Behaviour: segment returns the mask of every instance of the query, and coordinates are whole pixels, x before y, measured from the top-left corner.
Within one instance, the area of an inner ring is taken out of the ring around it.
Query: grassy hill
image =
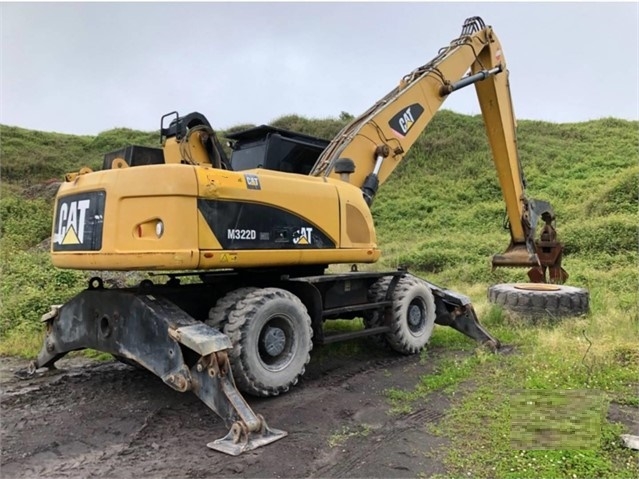
[[[560,239],[566,246],[565,268],[570,274],[570,284],[591,290],[591,314],[555,324],[530,327],[486,303],[486,288],[491,283],[525,281],[525,270],[505,269],[490,271],[490,255],[505,250],[510,236],[502,227],[504,208],[481,118],[440,111],[389,181],[381,187],[372,209],[384,258],[374,267],[387,268],[403,264],[428,279],[471,296],[484,323],[503,341],[518,345],[520,354],[496,359],[477,353],[459,363],[444,363],[438,377],[455,383],[473,376],[478,392],[469,394],[450,422],[457,430],[440,432],[451,437],[451,471],[471,471],[473,477],[543,476],[548,477],[634,477],[638,472],[635,455],[620,448],[615,438],[621,426],[604,422],[598,447],[581,452],[563,451],[544,456],[542,450],[510,455],[506,435],[508,405],[498,391],[517,390],[587,389],[601,392],[605,401],[636,407],[639,370],[638,253],[639,123],[609,118],[573,124],[557,124],[535,121],[519,121],[518,142],[530,197],[549,200],[555,208]],[[53,269],[46,253],[36,246],[50,235],[52,181],[85,165],[98,169],[104,153],[131,143],[158,146],[159,133],[114,129],[93,137],[55,134],[0,125],[0,240],[2,269],[0,327],[0,354],[31,354],[39,347],[40,315],[83,288],[86,278],[81,272]],[[273,125],[331,139],[348,119],[337,119],[313,120],[291,115],[275,121]],[[431,346],[473,351],[474,345],[453,331],[437,328]],[[413,391],[391,393],[393,403],[417,401],[433,389],[427,380]],[[483,435],[468,426],[478,419],[482,418]],[[473,452],[455,456],[456,447]]]

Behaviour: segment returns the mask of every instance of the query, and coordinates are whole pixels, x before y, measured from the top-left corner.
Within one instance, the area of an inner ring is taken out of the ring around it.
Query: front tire
[[[387,320],[391,330],[385,337],[392,349],[402,354],[408,355],[417,353],[425,347],[429,340],[433,330],[436,318],[434,297],[429,287],[419,279],[411,276],[405,276],[399,280],[393,292],[392,298],[393,302],[391,311]]]
[[[380,302],[386,300],[386,293],[393,277],[389,276],[377,280],[370,288],[368,292],[368,302],[373,303]],[[375,310],[367,310],[363,312],[363,321],[365,329],[371,329],[385,325],[384,324],[384,314],[377,309]],[[368,339],[377,347],[388,350],[389,344],[384,333],[378,335],[370,336]]]
[[[264,288],[250,291],[228,312],[224,332],[231,340],[233,347],[230,353],[230,362],[237,387],[243,392],[260,397],[275,396],[287,391],[298,382],[298,378],[305,372],[305,368],[310,359],[310,352],[312,348],[312,336],[311,319],[303,303],[294,295],[288,291],[277,288]]]
[[[224,296],[218,299],[214,307],[211,308],[209,312],[209,317],[206,323],[209,326],[223,330],[224,326],[228,321],[228,316],[232,310],[236,307],[237,303],[250,293],[251,293],[259,289],[255,287],[241,287],[228,293]]]

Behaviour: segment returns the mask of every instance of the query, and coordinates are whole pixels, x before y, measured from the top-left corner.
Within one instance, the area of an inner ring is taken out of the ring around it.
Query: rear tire
[[[305,366],[309,362],[312,345],[312,336],[311,319],[303,303],[294,295],[288,291],[277,288],[263,288],[248,292],[227,314],[227,321],[223,328],[224,332],[231,340],[233,348],[230,352],[230,360],[234,378],[237,386],[243,392],[259,397],[275,396],[287,391],[298,382],[298,378],[305,372]]]
[[[491,286],[488,291],[488,298],[490,302],[510,311],[529,316],[536,317],[546,316],[555,317],[576,316],[588,313],[589,309],[589,294],[586,289],[569,286],[532,283],[519,283],[515,284],[499,284]]]

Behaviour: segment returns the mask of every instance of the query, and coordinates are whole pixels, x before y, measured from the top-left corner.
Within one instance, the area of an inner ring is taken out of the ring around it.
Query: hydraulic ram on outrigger
[[[225,437],[207,444],[210,448],[235,456],[285,437],[287,432],[269,428],[262,416],[255,414],[235,387],[227,353],[232,347],[230,339],[218,330],[196,320],[167,299],[148,293],[131,289],[105,289],[100,279],[92,279],[88,288],[62,306],[56,306],[42,318],[46,325],[46,336],[44,344],[36,360],[31,363],[29,372],[33,374],[38,368],[49,367],[70,351],[91,348],[134,361],[158,376],[168,385],[180,392],[191,391],[224,420],[230,430]]]

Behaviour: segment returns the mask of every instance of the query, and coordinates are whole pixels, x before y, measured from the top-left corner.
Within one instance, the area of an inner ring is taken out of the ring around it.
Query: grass
[[[600,392],[591,390],[523,390],[512,392],[509,398],[510,430],[510,449],[527,450],[551,450],[556,449],[579,450],[590,450],[599,448],[602,421],[604,414],[604,397]]]
[[[24,359],[32,359],[37,356],[42,346],[45,335],[43,327],[38,329],[28,326],[17,326],[7,332],[0,343],[0,356],[11,356],[20,357]]]
[[[451,476],[468,475],[472,477],[579,477],[633,477],[639,474],[637,453],[623,447],[619,437],[625,426],[608,422],[604,416],[611,401],[637,407],[639,379],[639,351],[637,339],[637,318],[614,304],[620,299],[608,294],[593,294],[591,315],[533,326],[523,322],[517,316],[501,311],[478,298],[475,304],[489,330],[503,341],[517,346],[514,354],[489,356],[488,360],[482,360],[483,353],[467,351],[466,355],[442,361],[434,374],[424,377],[412,391],[390,390],[388,394],[391,411],[403,413],[427,400],[432,391],[456,392],[464,383],[462,399],[457,394],[447,415],[432,431],[449,439],[451,444],[441,451]],[[450,334],[438,328],[431,344]],[[453,341],[444,340],[443,344],[456,349]]]
[[[637,453],[621,447],[619,436],[624,426],[608,422],[604,413],[610,402],[639,407],[639,340],[638,267],[639,123],[609,118],[568,125],[519,120],[518,141],[530,197],[550,200],[555,210],[560,239],[565,245],[564,267],[570,274],[569,284],[589,289],[592,309],[587,316],[532,325],[487,303],[486,290],[490,284],[526,280],[523,270],[490,269],[490,255],[505,250],[510,238],[502,226],[504,207],[480,117],[440,111],[386,184],[381,187],[372,208],[383,259],[371,269],[385,269],[405,265],[420,276],[470,297],[484,326],[504,343],[516,345],[514,354],[494,356],[478,349],[472,341],[449,328],[436,327],[429,350],[446,351],[433,374],[425,375],[413,389],[387,391],[391,411],[398,413],[409,411],[436,391],[451,395],[454,405],[435,430],[451,442],[442,452],[451,476],[494,477],[616,477],[638,477]],[[42,332],[39,318],[53,304],[63,302],[84,287],[86,279],[80,272],[53,269],[46,253],[36,246],[50,234],[51,202],[40,185],[86,164],[94,169],[101,164],[101,155],[130,143],[157,146],[157,133],[115,129],[93,137],[64,135],[0,126],[0,238],[2,277],[0,285],[0,354],[31,356],[39,349]],[[338,119],[312,120],[292,115],[273,122],[277,126],[331,139],[348,119],[345,114]],[[346,345],[337,344],[317,355],[362,353],[364,341]],[[528,448],[535,438],[540,442],[547,436],[560,437],[546,449]],[[360,326],[362,322],[339,322],[332,325],[334,332]],[[358,431],[340,430],[333,435],[336,443]],[[576,406],[573,394],[585,395]],[[528,401],[540,407],[527,409]],[[552,420],[536,420],[544,415]]]
[[[473,355],[467,356],[447,358],[438,361],[434,371],[420,378],[420,382],[410,391],[394,388],[388,389],[385,393],[391,405],[390,414],[407,414],[413,412],[413,406],[417,403],[424,402],[433,391],[441,391],[450,394],[455,392],[461,383],[474,377],[477,371],[486,362],[495,361],[497,357],[478,348]],[[422,361],[428,361],[428,349],[422,353]]]
[[[557,356],[530,363],[530,355],[507,357],[484,368],[475,376],[476,388],[451,409],[434,431],[449,438],[452,444],[444,451],[446,463],[452,473],[467,473],[474,477],[632,477],[639,472],[635,453],[622,447],[618,436],[622,429],[620,425],[609,423],[603,419],[608,403],[614,395],[595,388],[581,389],[568,389],[570,382],[584,388],[589,383],[578,380],[589,376],[583,368],[570,363],[565,367]],[[548,372],[556,369],[573,378],[567,380],[563,389],[553,388],[556,378]],[[607,375],[602,370],[599,375],[602,379]],[[609,388],[609,393],[617,388]]]

